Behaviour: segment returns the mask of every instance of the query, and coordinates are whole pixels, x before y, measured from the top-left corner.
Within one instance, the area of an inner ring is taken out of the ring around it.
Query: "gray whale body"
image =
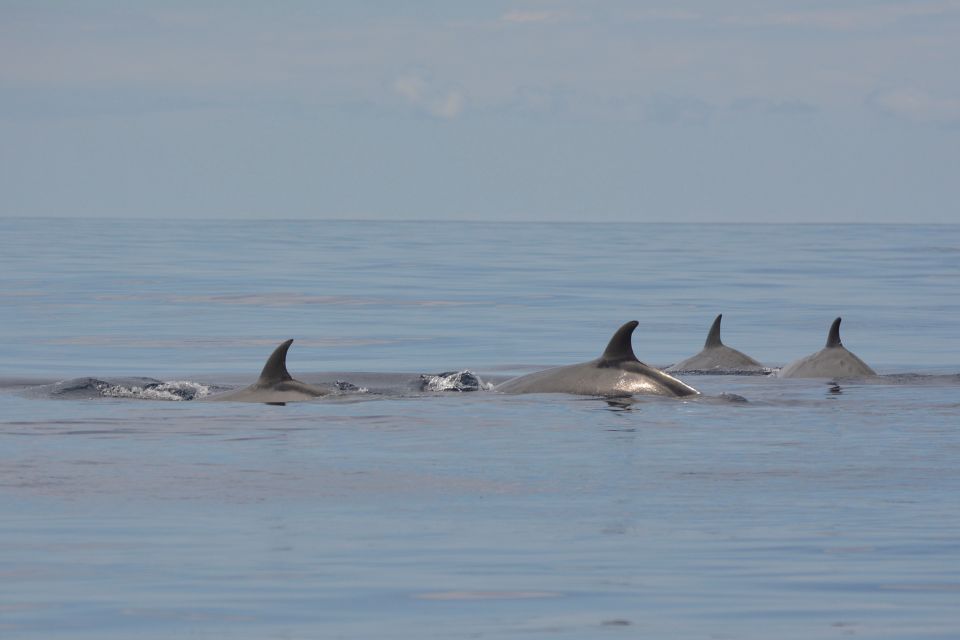
[[[667,368],[667,372],[736,373],[764,373],[769,371],[761,363],[741,352],[723,344],[720,335],[720,329],[722,314],[718,314],[715,319],[710,329],[702,351],[695,355],[690,357]]]
[[[296,380],[288,372],[286,366],[286,356],[293,339],[289,339],[278,346],[268,359],[257,381],[245,388],[216,395],[205,400],[212,401],[254,402],[272,404],[282,404],[289,402],[308,401],[332,393],[332,391]]]
[[[799,359],[785,366],[778,374],[780,378],[816,378],[820,377],[839,378],[851,378],[876,376],[875,371],[859,358],[843,346],[840,339],[839,330],[841,318],[837,317],[833,322],[828,333],[828,337],[825,347],[817,352]]]
[[[700,394],[697,390],[668,374],[639,361],[633,352],[631,338],[634,330],[638,325],[638,321],[631,321],[619,328],[600,357],[588,362],[552,368],[507,380],[496,387],[496,391],[512,394],[537,393],[566,393],[570,394],[613,397],[637,394],[682,397]]]

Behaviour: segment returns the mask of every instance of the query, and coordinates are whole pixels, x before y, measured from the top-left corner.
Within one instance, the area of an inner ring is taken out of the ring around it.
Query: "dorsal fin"
[[[718,314],[715,319],[710,329],[705,343],[704,348],[716,347],[724,345],[723,344],[720,337],[720,329],[722,314]]]
[[[278,346],[268,359],[258,379],[258,383],[263,384],[275,383],[285,381],[292,380],[292,376],[288,372],[286,368],[286,358],[288,350],[294,339],[289,339]]]
[[[632,334],[634,330],[638,325],[638,321],[630,321],[619,328],[609,342],[604,352],[601,357],[602,360],[607,361],[637,360],[632,348]]]
[[[841,323],[841,318],[837,317],[833,322],[828,333],[828,338],[826,343],[826,347],[837,347],[842,345],[839,332],[839,328]]]

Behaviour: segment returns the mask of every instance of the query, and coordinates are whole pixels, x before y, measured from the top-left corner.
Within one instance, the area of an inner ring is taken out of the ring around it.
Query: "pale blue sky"
[[[960,0],[783,2],[778,0],[713,2],[586,0],[351,2],[138,2],[99,0],[71,3],[0,0],[0,216],[240,217],[769,222],[960,222]]]

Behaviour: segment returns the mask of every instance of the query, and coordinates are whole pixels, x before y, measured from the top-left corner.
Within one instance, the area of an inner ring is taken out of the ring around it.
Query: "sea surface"
[[[0,219],[0,639],[13,640],[396,638],[960,639],[960,226],[572,224],[144,220]],[[785,380],[773,376],[681,375],[704,395],[691,399],[645,398],[610,400],[554,394],[506,396],[488,388],[512,375],[596,358],[619,325],[638,319],[633,348],[641,360],[663,367],[698,352],[715,314],[724,313],[724,342],[775,368],[822,347],[831,321],[841,315],[843,343],[882,375],[869,381]],[[204,397],[253,382],[274,346],[294,337],[287,366],[298,379],[341,385],[344,391],[312,402],[281,405],[205,402]],[[460,391],[431,374],[469,371],[482,380],[475,391]]]

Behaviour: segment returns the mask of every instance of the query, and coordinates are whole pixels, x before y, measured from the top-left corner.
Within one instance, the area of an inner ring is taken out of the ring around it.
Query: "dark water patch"
[[[0,376],[0,390],[10,390],[8,391],[22,390],[38,386],[53,384],[56,380],[48,378],[10,376]]]
[[[896,373],[877,376],[874,382],[901,385],[914,385],[921,386],[925,385],[936,386],[953,386],[960,385],[960,374],[932,374],[910,373]]]
[[[717,396],[718,399],[727,402],[737,404],[745,404],[749,402],[745,397],[738,394],[724,392]]]
[[[137,429],[127,428],[118,428],[116,429],[99,429],[77,430],[64,431],[58,432],[58,435],[74,436],[78,435],[82,436],[95,435],[107,435],[112,436],[138,433]]]
[[[716,376],[769,376],[776,375],[778,368],[767,368],[759,370],[721,369],[715,369],[705,370],[699,369],[671,371],[670,374],[689,375]],[[665,369],[669,367],[662,367]]]
[[[624,627],[632,625],[632,623],[630,620],[622,619],[614,619],[610,620],[605,620],[601,622],[601,626],[616,627]]]

